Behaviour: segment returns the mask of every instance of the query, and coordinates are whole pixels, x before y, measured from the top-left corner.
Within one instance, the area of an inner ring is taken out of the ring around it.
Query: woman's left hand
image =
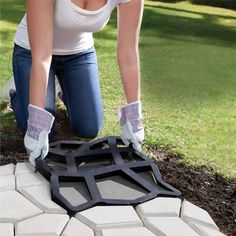
[[[141,146],[143,142],[144,138],[144,130],[141,119],[142,119],[141,102],[139,101],[135,101],[137,102],[130,103],[122,107],[117,110],[117,114],[120,122],[121,128],[121,134],[120,136],[125,145],[127,145],[127,146],[131,144],[135,149],[140,151],[141,150]]]

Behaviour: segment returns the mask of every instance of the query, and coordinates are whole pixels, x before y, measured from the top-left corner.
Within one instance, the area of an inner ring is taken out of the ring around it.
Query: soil
[[[182,192],[181,199],[186,199],[196,205],[208,211],[212,218],[223,233],[229,236],[236,236],[236,179],[229,179],[225,178],[219,174],[214,172],[214,170],[209,167],[204,166],[192,167],[186,165],[182,162],[178,161],[183,157],[171,154],[167,151],[153,147],[151,148],[147,148],[146,153],[154,158],[162,174],[164,180]],[[12,139],[11,141],[1,140],[1,148],[0,165],[5,165],[3,164],[22,162],[27,160],[26,154],[24,150],[23,141],[16,140]],[[57,140],[67,139],[71,140],[73,136],[68,133],[69,125],[65,122],[65,114],[63,114],[62,121],[58,123],[56,130],[61,130],[56,134]],[[8,150],[14,150],[14,152]]]

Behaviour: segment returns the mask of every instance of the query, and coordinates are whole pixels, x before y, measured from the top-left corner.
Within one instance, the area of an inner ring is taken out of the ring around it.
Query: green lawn
[[[140,42],[140,51],[142,82],[142,95],[144,122],[146,132],[145,147],[154,145],[169,150],[174,153],[182,154],[184,163],[192,165],[209,165],[226,176],[236,177],[236,46],[236,12],[219,8],[196,6],[186,2],[174,4],[146,1],[145,9]],[[105,117],[104,128],[100,136],[119,135],[119,127],[115,114],[115,109],[124,103],[124,96],[119,78],[119,73],[116,61],[116,12],[114,12],[108,26],[102,31],[95,34],[95,40],[99,62]],[[14,33],[17,25],[24,13],[24,1],[11,1],[1,0],[2,9],[1,26],[1,54],[0,61],[1,65],[0,76],[1,87],[11,74],[11,57]],[[12,121],[11,115],[2,115],[2,126],[7,124],[8,120]]]

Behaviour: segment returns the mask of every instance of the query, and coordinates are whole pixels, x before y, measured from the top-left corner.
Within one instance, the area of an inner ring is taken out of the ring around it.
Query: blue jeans
[[[102,127],[103,119],[103,110],[98,71],[98,66],[95,48],[93,47],[85,51],[77,54],[65,55],[53,55],[49,74],[46,100],[45,105],[45,109],[56,116],[55,99],[55,75],[57,76],[63,93],[63,100],[66,107],[72,129],[77,136],[88,138],[93,138],[97,136]],[[15,44],[13,52],[13,71],[16,88],[16,92],[11,97],[11,103],[18,126],[25,135],[27,128],[28,111],[29,97],[29,89],[30,73],[32,61],[31,54],[31,50],[23,48]]]

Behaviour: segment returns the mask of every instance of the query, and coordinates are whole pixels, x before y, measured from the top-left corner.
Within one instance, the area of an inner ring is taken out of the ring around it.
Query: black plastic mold
[[[60,205],[68,211],[68,214],[73,215],[80,211],[84,210],[96,205],[136,205],[152,199],[156,197],[178,197],[181,195],[180,191],[170,185],[162,180],[160,171],[154,161],[150,159],[140,152],[130,147],[125,146],[119,137],[106,137],[92,142],[70,141],[58,141],[50,144],[49,152],[47,156],[44,160],[38,159],[36,162],[36,170],[40,172],[43,176],[51,182],[51,192],[52,200]]]

